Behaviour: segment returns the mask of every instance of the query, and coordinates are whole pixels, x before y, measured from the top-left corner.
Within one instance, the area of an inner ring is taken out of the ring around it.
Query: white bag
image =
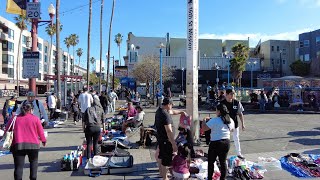
[[[0,141],[0,148],[3,150],[10,150],[12,144],[14,133],[14,129],[17,116],[14,116],[14,117],[7,131],[4,135]],[[9,131],[11,128],[12,126],[12,129],[13,130]]]
[[[105,166],[108,161],[108,158],[106,157],[101,156],[97,155],[95,156],[94,156],[92,160],[92,164],[96,167],[101,167]]]
[[[258,165],[262,166],[264,168],[268,171],[273,171],[282,170],[281,162],[277,159],[276,159],[273,157],[266,158],[262,157],[258,157]]]

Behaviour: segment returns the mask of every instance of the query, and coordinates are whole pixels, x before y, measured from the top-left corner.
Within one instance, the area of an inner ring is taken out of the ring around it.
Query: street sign
[[[40,2],[27,2],[27,7],[26,11],[27,15],[27,18],[34,19],[39,19],[40,17]]]
[[[39,76],[39,56],[40,56],[39,52],[24,52],[23,55],[23,75],[22,73],[23,78],[38,78]]]

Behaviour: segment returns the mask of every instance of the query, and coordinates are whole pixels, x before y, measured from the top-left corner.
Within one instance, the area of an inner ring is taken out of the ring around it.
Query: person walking
[[[115,105],[117,99],[118,101],[118,97],[116,93],[112,90],[111,90],[109,95],[111,102],[111,112],[115,112]]]
[[[80,94],[79,99],[78,97],[78,102],[80,106],[81,115],[83,121],[83,119],[84,115],[84,114],[87,109],[87,108],[91,107],[91,105],[93,102],[93,97],[92,95],[88,93],[88,88],[83,88],[83,90],[84,92]],[[82,125],[84,131],[85,129],[84,124],[84,120],[83,122],[82,120]]]
[[[241,127],[243,131],[245,130],[245,126],[243,113],[244,109],[240,101],[236,100],[235,97],[235,91],[232,89],[227,89],[226,92],[226,96],[225,100],[221,101],[221,104],[224,104],[227,108],[229,112],[230,117],[233,119],[235,125],[235,129],[233,132],[233,138],[235,146],[236,151],[239,158],[244,159],[244,158],[241,153],[240,141],[239,136],[239,128],[238,115],[241,121]]]
[[[18,104],[17,97],[15,96],[13,96],[9,99],[5,101],[7,102],[5,102],[2,110],[2,114],[4,119],[4,124],[5,126],[10,119],[11,119],[18,108]]]
[[[22,180],[23,174],[23,170],[25,162],[25,156],[27,155],[29,159],[30,165],[30,180],[36,180],[37,178],[38,161],[38,157],[40,146],[40,140],[43,146],[46,146],[46,139],[44,135],[44,131],[39,118],[35,115],[33,115],[33,110],[34,106],[32,101],[24,101],[21,106],[19,115],[11,119],[7,125],[6,131],[10,131],[12,130],[14,134],[12,143],[10,151],[12,152],[14,161],[14,180]],[[11,123],[13,123],[12,127],[9,129]]]
[[[56,108],[56,99],[54,95],[54,93],[51,93],[48,97],[48,103],[49,113],[50,111],[49,119],[52,119]]]
[[[101,130],[101,124],[103,127],[103,131],[105,131],[104,120],[105,116],[104,111],[98,99],[94,98],[92,106],[87,108],[84,114],[83,119],[84,125],[84,129],[87,145],[87,159],[91,158],[91,143],[93,146],[93,155],[97,155],[98,151],[98,142]]]
[[[159,154],[157,158],[160,175],[161,177],[162,175],[163,180],[168,180],[167,174],[168,170],[168,167],[172,165],[172,161],[173,153],[176,153],[178,149],[174,138],[173,125],[173,121],[170,114],[175,115],[182,114],[186,116],[188,115],[183,111],[180,111],[172,110],[173,101],[169,98],[164,98],[162,104],[162,106],[158,108],[155,114],[155,125],[157,132],[158,147],[157,150]]]
[[[268,99],[266,95],[262,89],[260,92],[259,98],[259,102],[260,112],[261,113],[265,112],[265,108],[266,104],[268,101]]]
[[[202,127],[205,131],[210,130],[211,130],[210,138],[210,142],[208,152],[208,180],[212,180],[212,178],[214,170],[214,164],[218,156],[219,159],[221,176],[220,179],[223,180],[226,178],[227,172],[227,166],[226,161],[227,157],[230,147],[230,131],[233,131],[234,127],[234,122],[229,115],[229,112],[227,107],[223,104],[219,104],[217,107],[216,113],[217,117],[215,118],[211,118],[209,117],[204,119],[202,126]],[[206,120],[211,119],[208,121]]]
[[[79,122],[80,117],[79,113],[80,114],[78,99],[74,97],[71,105],[71,109],[73,114],[74,121],[74,125],[77,125],[78,120]]]
[[[35,93],[33,91],[29,91],[27,94],[27,100],[23,101],[22,104],[27,101],[29,101],[33,106],[33,115],[37,116],[41,121],[43,126],[45,126],[47,124],[48,120],[48,116],[44,106],[42,102],[41,102],[37,99],[36,98]],[[21,111],[21,106],[17,109],[16,114],[19,114]]]
[[[108,111],[109,102],[108,97],[107,97],[105,92],[103,91],[102,91],[100,96],[99,97],[100,102],[104,110],[104,113],[106,114],[110,113]]]

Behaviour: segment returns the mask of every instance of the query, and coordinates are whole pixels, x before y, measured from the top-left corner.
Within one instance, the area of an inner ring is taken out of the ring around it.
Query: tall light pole
[[[56,11],[53,5],[54,4],[50,4],[49,8],[48,9],[49,17],[50,15],[50,19],[49,21],[45,21],[39,20],[36,18],[32,19],[32,27],[31,31],[32,43],[32,52],[38,52],[38,24],[42,22],[51,23],[51,25],[52,25],[54,14],[55,16]],[[32,91],[37,94],[36,89],[36,79],[34,78],[30,78],[29,81],[29,90]],[[33,0],[34,3],[38,3],[38,0]],[[19,88],[18,86],[17,88]]]
[[[280,77],[282,77],[282,50],[280,50]]]
[[[162,77],[162,53],[164,47],[165,49],[165,47],[163,43],[159,43],[161,44],[157,47],[160,49],[160,95],[161,97],[163,92],[162,89],[162,85],[163,83],[162,80],[163,82]]]
[[[248,64],[250,65],[251,69],[251,91],[253,88],[253,65],[254,67],[257,63],[257,61],[251,62],[249,60]]]
[[[227,63],[228,77],[228,81],[227,79],[228,84],[227,87],[230,87],[230,64],[231,66],[230,61],[232,57],[231,54],[229,57],[229,53],[227,50],[224,55],[225,57],[226,59],[227,57]]]
[[[219,88],[219,79],[218,72],[220,67],[216,64],[218,63],[215,63],[216,75],[216,85],[218,90]]]
[[[185,70],[182,66],[181,71],[182,69],[182,79],[181,86],[182,88],[181,87],[182,95],[184,95],[184,70]]]

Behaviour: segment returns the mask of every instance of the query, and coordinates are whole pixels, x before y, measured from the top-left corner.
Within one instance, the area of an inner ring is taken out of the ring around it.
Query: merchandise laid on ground
[[[316,155],[312,154],[305,154],[291,153],[281,158],[280,160],[283,168],[288,171],[293,175],[297,177],[304,177],[308,178],[313,177],[320,177],[320,154]]]

